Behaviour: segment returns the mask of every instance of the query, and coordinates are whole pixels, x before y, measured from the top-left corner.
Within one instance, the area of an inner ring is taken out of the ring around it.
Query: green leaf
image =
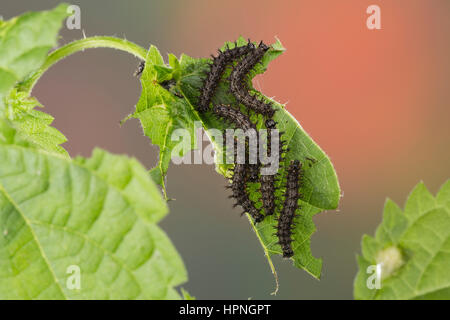
[[[64,135],[54,128],[50,126],[55,118],[43,112],[33,109],[42,106],[35,98],[28,97],[28,94],[13,88],[17,82],[25,80],[27,76],[41,67],[47,56],[48,51],[56,45],[58,32],[61,26],[62,21],[67,15],[67,4],[61,4],[53,10],[27,13],[7,21],[2,22],[0,26],[0,116],[9,120],[8,124],[14,127],[14,139],[28,142],[30,146],[50,152],[59,154],[68,157],[68,153],[59,145],[67,141]]]
[[[450,264],[450,180],[445,183],[436,197],[432,196],[423,183],[419,183],[411,193],[406,203],[404,213],[392,200],[387,200],[384,210],[383,221],[377,229],[375,238],[365,235],[362,242],[362,256],[358,257],[359,272],[355,280],[354,293],[356,299],[450,299],[450,275],[448,271]],[[367,267],[378,264],[381,268],[381,285],[379,289],[368,289],[367,280],[370,275],[367,271]]]
[[[195,148],[196,136],[194,121],[200,121],[205,130],[215,129],[224,130],[228,127],[209,113],[200,115],[194,110],[211,59],[195,59],[183,54],[178,61],[173,55],[169,55],[169,64],[172,69],[172,79],[167,78],[168,72],[154,67],[164,64],[163,59],[153,46],[149,52],[142,80],[143,91],[134,116],[140,119],[145,133],[152,141],[160,146],[159,176],[153,171],[154,177],[161,178],[160,184],[164,187],[163,181],[170,161],[171,151],[175,146],[171,141],[170,136],[175,127],[188,129],[191,136],[191,144],[186,143],[182,149],[184,154]],[[314,142],[283,106],[252,89],[254,94],[273,103],[277,111],[275,117],[280,131],[285,131],[284,137],[290,150],[285,159],[285,164],[294,159],[300,159],[304,165],[304,184],[301,191],[303,196],[293,244],[295,254],[293,258],[295,266],[304,269],[317,278],[320,276],[322,261],[312,256],[310,249],[310,237],[316,231],[311,217],[324,210],[337,208],[340,196],[340,191],[335,171],[328,157]],[[273,235],[276,222],[275,217],[270,217],[254,228],[272,267],[270,255],[281,254],[281,248],[276,244],[277,238]],[[235,104],[235,98],[228,91],[229,85],[226,78],[230,73],[229,69],[224,75],[213,99],[213,104]],[[260,63],[251,73],[251,78],[265,71],[269,63],[285,51],[278,40],[265,55]],[[217,162],[215,171],[229,178],[232,165]],[[169,91],[163,88],[158,79],[173,80],[177,84]],[[217,159],[222,159],[224,152],[212,138]],[[261,197],[253,184],[251,198],[257,201]],[[262,128],[263,119],[253,114],[251,119],[258,122],[258,128]],[[281,185],[278,185],[277,198],[281,197],[284,191]],[[238,47],[248,43],[241,37],[237,42]],[[282,167],[280,174],[285,176],[286,170]],[[235,43],[229,43],[231,48]]]
[[[135,208],[136,213],[143,219],[152,223],[157,223],[169,212],[166,204],[161,198],[159,191],[148,177],[148,172],[136,159],[125,156],[113,155],[99,149],[95,149],[91,158],[78,157],[76,161],[80,164],[89,169],[95,171],[96,175],[103,179],[113,186],[121,190],[124,196]]]
[[[54,9],[49,11],[33,12],[26,13],[18,17],[13,18],[0,24],[0,112],[3,108],[3,99],[14,86],[17,82],[22,81],[32,72],[41,67],[47,56],[48,51],[56,45],[57,41],[57,36],[63,20],[68,16],[66,4],[61,4]]]
[[[160,220],[167,212],[167,206],[144,168],[136,160],[109,154],[105,151],[96,150],[92,158],[74,160],[26,147],[26,143],[14,145],[6,144],[14,140],[14,129],[1,131],[0,156],[0,299],[167,299],[180,298],[174,287],[186,281],[186,273],[183,263],[168,237],[154,222]],[[72,265],[80,269],[80,289],[69,286],[72,275],[69,271]],[[0,128],[7,128],[5,122]]]
[[[18,135],[23,139],[28,141],[37,148],[50,152],[60,154],[67,157],[69,156],[66,150],[59,145],[67,141],[66,137],[56,129],[50,126],[54,119],[51,115],[34,109],[36,106],[41,107],[43,106],[34,98],[29,98],[26,92],[19,92],[15,89],[13,89],[5,100],[6,110],[5,116],[16,130]]]
[[[6,145],[13,144],[22,146],[27,147],[31,147],[31,143],[21,138],[16,129],[14,129],[10,121],[5,119],[0,118],[0,145],[4,144]]]
[[[170,138],[176,129],[188,129],[193,137],[195,136],[195,121],[197,118],[190,105],[185,100],[178,97],[161,86],[161,82],[172,79],[173,74],[173,70],[165,65],[164,61],[156,47],[151,46],[147,55],[145,68],[141,76],[142,92],[134,113],[128,117],[139,118],[145,135],[150,138],[152,143],[159,146],[160,150],[158,165],[152,175],[157,183],[161,186],[167,199],[165,184],[164,180],[167,173],[173,150],[178,143]],[[178,156],[182,156],[188,151],[195,146],[195,139],[183,148]]]

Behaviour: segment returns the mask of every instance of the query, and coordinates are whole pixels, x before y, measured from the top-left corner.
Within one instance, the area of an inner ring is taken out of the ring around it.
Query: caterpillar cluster
[[[261,42],[257,47],[249,41],[247,45],[231,49],[227,46],[226,51],[220,51],[217,57],[213,56],[213,60],[202,87],[196,109],[201,113],[208,111],[217,87],[228,64],[233,67],[229,78],[230,90],[238,103],[266,118],[264,123],[267,130],[267,156],[272,156],[272,131],[277,129],[277,123],[272,119],[276,111],[271,104],[259,99],[254,95],[250,94],[248,84],[248,74],[262,59],[270,47]],[[232,194],[230,197],[236,200],[235,206],[241,206],[253,219],[256,224],[263,221],[266,216],[273,215],[277,210],[275,195],[276,189],[277,174],[260,174],[260,166],[259,159],[257,164],[239,163],[235,160],[231,185]],[[286,190],[284,198],[284,203],[279,215],[276,234],[283,252],[283,257],[290,257],[294,254],[291,245],[294,220],[298,206],[299,192],[301,181],[302,166],[299,160],[294,160],[287,169]],[[240,111],[239,105],[234,107],[220,104],[213,106],[212,111],[215,116],[243,131],[256,130],[256,124],[252,122],[249,116]],[[249,196],[248,183],[259,181],[259,190],[261,194],[262,207],[258,208]],[[279,163],[283,163],[283,156],[288,150],[284,148],[286,143],[282,140],[282,133],[279,133],[278,149]],[[260,137],[258,136],[257,150],[260,150]]]

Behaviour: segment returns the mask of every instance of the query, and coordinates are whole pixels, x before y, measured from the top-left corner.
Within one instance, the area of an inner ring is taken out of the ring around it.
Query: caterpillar
[[[245,131],[252,129],[256,130],[256,125],[251,122],[250,118],[239,110],[233,108],[229,106],[223,105],[217,105],[213,107],[213,111],[218,117],[223,118],[235,124],[239,128]]]
[[[269,48],[269,47],[261,41],[257,48],[252,49],[250,53],[243,58],[233,69],[229,77],[230,83],[230,90],[238,101],[248,108],[267,117],[272,118],[275,112],[275,111],[270,104],[260,100],[255,96],[250,94],[247,86],[245,82],[245,77],[251,70],[262,58]]]
[[[260,171],[260,164],[259,162],[257,163],[248,165],[248,170],[247,175],[249,182],[257,182],[258,180],[259,175]]]
[[[260,180],[260,190],[265,216],[273,215],[275,208],[275,191],[276,173],[274,174],[261,175]],[[272,130],[276,129],[276,122],[272,119],[268,119],[265,123],[267,130],[267,155],[271,157],[272,151]],[[283,162],[282,157],[283,159],[284,152],[288,151],[283,149],[285,144],[281,139],[282,133],[280,132],[278,137],[279,141],[279,145],[278,162],[281,163]]]
[[[197,110],[202,113],[206,112],[209,108],[210,103],[213,96],[224,71],[225,71],[226,66],[235,60],[250,52],[255,48],[253,43],[249,40],[248,44],[244,46],[238,47],[236,41],[234,48],[230,49],[227,43],[227,49],[224,51],[218,50],[219,53],[217,57],[212,55],[213,60],[210,69],[206,74],[206,78],[201,89],[200,95],[198,103]]]
[[[231,197],[236,199],[235,207],[239,205],[245,210],[243,211],[249,213],[256,223],[261,222],[264,218],[264,217],[249,198],[248,192],[246,187],[247,181],[249,178],[249,172],[253,165],[236,163],[233,171],[232,186],[231,184],[232,193]],[[250,118],[239,110],[223,105],[217,105],[213,107],[213,111],[217,116],[233,123],[239,128],[243,130],[249,130],[253,129],[256,133],[256,125],[250,121]],[[235,147],[236,149],[237,140],[235,140]]]
[[[260,182],[260,191],[262,196],[262,200],[265,216],[272,215],[274,215],[273,214],[275,210],[275,199],[274,195],[275,191],[275,175],[261,175]]]
[[[232,195],[231,197],[236,199],[236,204],[234,204],[234,208],[239,205],[244,209],[243,215],[246,211],[253,218],[255,223],[261,222],[264,218],[264,217],[249,198],[248,193],[246,187],[246,173],[247,169],[245,164],[236,164],[234,168],[232,182],[231,187],[232,191]]]
[[[256,134],[256,125],[251,122],[250,118],[239,110],[233,108],[229,106],[221,105],[217,105],[213,107],[213,113],[219,117],[231,122],[238,128],[245,131],[254,130]],[[258,179],[260,164],[256,163],[254,164],[247,164],[247,177],[250,182],[256,182]],[[256,150],[259,150],[259,138],[257,141]],[[248,148],[247,150],[246,158],[248,158]]]
[[[276,234],[279,240],[278,242],[282,249],[283,257],[287,258],[292,257],[294,253],[291,245],[292,239],[292,230],[294,226],[293,220],[296,216],[296,211],[298,207],[298,200],[300,197],[299,189],[301,185],[302,169],[302,165],[299,160],[295,160],[290,163],[287,174],[286,191],[284,205],[278,219],[277,231]]]
[[[139,77],[142,73],[145,67],[145,62],[143,59],[139,64],[135,72],[134,71],[134,76],[137,77]]]

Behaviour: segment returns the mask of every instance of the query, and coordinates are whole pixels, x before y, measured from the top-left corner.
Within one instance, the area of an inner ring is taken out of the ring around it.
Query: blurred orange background
[[[402,206],[410,190],[422,179],[434,194],[450,175],[450,86],[450,0],[367,0],[227,1],[71,1],[81,7],[81,27],[87,35],[113,35],[124,37],[145,47],[156,45],[164,56],[185,53],[194,57],[207,57],[224,43],[240,36],[270,43],[279,38],[287,51],[273,62],[266,73],[255,80],[254,85],[267,95],[287,104],[287,108],[298,120],[303,127],[330,157],[337,170],[343,197],[338,211],[318,214],[314,219],[318,230],[312,238],[313,255],[323,258],[323,278],[318,281],[279,258],[274,258],[280,281],[280,291],[276,297],[270,295],[274,288],[274,281],[259,244],[248,223],[233,210],[223,187],[226,183],[209,165],[171,166],[168,177],[168,193],[177,200],[170,202],[171,213],[162,224],[180,252],[186,264],[190,279],[184,287],[199,299],[281,298],[286,299],[352,299],[352,282],[357,270],[355,255],[359,252],[361,235],[373,232],[381,219],[385,198],[390,197]],[[43,76],[33,93],[45,106],[45,111],[56,117],[55,124],[69,139],[65,146],[71,154],[89,156],[95,146],[137,157],[150,169],[156,162],[157,151],[142,134],[137,121],[130,121],[120,128],[119,121],[132,112],[140,94],[140,83],[132,75],[138,63],[132,56],[109,49],[95,49],[76,54],[59,63]],[[2,1],[0,14],[6,19],[29,10],[42,10],[54,7],[59,1]],[[367,6],[377,4],[381,10],[381,31],[366,28]],[[69,30],[64,27],[60,44],[83,37],[82,30]]]

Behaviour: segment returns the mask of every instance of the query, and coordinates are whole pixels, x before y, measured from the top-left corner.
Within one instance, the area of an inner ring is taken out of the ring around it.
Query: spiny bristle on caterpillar
[[[266,51],[271,47],[268,46],[261,40],[258,46],[258,48],[261,48]]]
[[[257,182],[259,177],[260,166],[257,162],[256,164],[249,164],[248,167],[248,171],[247,178],[249,182]]]

